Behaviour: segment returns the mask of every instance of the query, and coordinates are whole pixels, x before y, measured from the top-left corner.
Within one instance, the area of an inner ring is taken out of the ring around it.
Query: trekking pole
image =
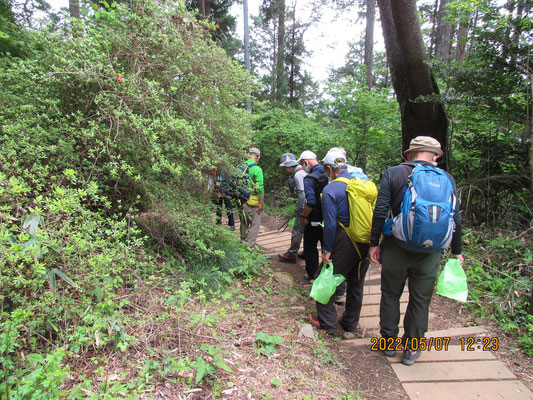
[[[279,231],[280,230],[283,228],[283,229],[282,233],[283,232],[285,231],[289,223],[292,218],[293,217],[289,217],[277,230]]]

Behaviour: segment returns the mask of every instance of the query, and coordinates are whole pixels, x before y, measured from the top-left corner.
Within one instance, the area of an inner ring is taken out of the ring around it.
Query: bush
[[[35,388],[57,386],[63,378],[55,373],[62,360],[60,350],[76,352],[107,347],[124,350],[137,340],[123,330],[128,317],[120,310],[128,303],[119,292],[155,275],[180,275],[175,284],[185,292],[214,288],[218,283],[199,284],[204,277],[216,276],[219,282],[253,274],[265,260],[259,255],[254,255],[233,236],[214,226],[206,185],[208,172],[220,158],[223,167],[240,162],[241,150],[247,140],[249,114],[238,107],[250,90],[250,81],[245,71],[210,40],[211,23],[195,21],[182,4],[142,2],[129,9],[124,5],[115,6],[109,11],[95,9],[82,18],[40,31],[28,32],[28,48],[24,59],[11,56],[0,57],[0,85],[2,89],[0,115],[0,279],[1,381],[10,377],[11,398],[28,397]],[[43,344],[57,346],[58,352],[42,358],[33,357],[33,367],[17,354],[38,350]],[[208,268],[195,270],[194,263],[204,263]],[[198,282],[184,282],[184,276],[189,276]],[[37,382],[30,389],[29,380]]]
[[[530,238],[513,233],[501,233],[497,236],[485,232],[467,230],[464,237],[465,245],[465,251],[470,262],[466,263],[464,268],[468,279],[469,291],[469,299],[473,301],[471,308],[480,315],[494,318],[498,323],[501,330],[510,335],[516,337],[521,348],[529,355],[533,355],[533,343],[530,339],[533,328],[533,318],[528,313],[532,280],[533,244]]]

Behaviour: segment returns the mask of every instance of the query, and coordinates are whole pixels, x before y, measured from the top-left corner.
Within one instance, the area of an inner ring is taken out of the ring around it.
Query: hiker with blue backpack
[[[399,334],[400,300],[407,279],[409,290],[409,300],[403,323],[404,324],[402,363],[410,366],[421,356],[421,350],[413,345],[413,350],[409,344],[412,339],[417,340],[424,337],[428,327],[429,308],[442,254],[451,244],[451,252],[462,264],[461,245],[462,226],[455,182],[450,174],[436,167],[436,160],[443,155],[440,144],[436,139],[426,136],[419,136],[411,140],[409,149],[404,152],[408,162],[387,169],[383,175],[373,218],[370,242],[370,261],[382,264],[381,278],[380,335],[394,345],[383,350],[386,356],[392,357],[396,356],[395,340]],[[383,238],[380,245],[379,241],[383,233]]]
[[[250,148],[248,152],[248,159],[239,168],[243,175],[246,188],[239,191],[245,194],[242,203],[242,208],[240,214],[240,234],[241,240],[246,241],[251,248],[255,245],[259,233],[261,222],[261,214],[263,210],[264,198],[264,190],[263,171],[257,164],[261,156],[260,150],[256,148]]]
[[[364,280],[369,264],[368,259],[369,243],[373,209],[377,195],[377,189],[374,183],[364,175],[360,178],[355,178],[347,171],[348,165],[345,154],[330,150],[322,162],[330,182],[324,189],[322,193],[322,210],[324,221],[322,255],[323,268],[331,268],[330,263],[332,263],[333,273],[343,275],[346,280],[346,294],[345,309],[340,320],[340,324],[344,330],[343,337],[348,340],[364,334],[362,330],[357,330],[362,305]],[[337,311],[334,305],[334,295],[324,304],[317,301],[317,316],[309,315],[309,320],[311,324],[324,330],[331,335],[335,334],[338,320]]]

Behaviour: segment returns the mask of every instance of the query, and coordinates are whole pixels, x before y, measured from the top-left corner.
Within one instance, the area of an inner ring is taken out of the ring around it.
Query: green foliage
[[[471,262],[466,263],[464,268],[467,276],[469,288],[469,299],[473,301],[471,308],[482,316],[494,318],[505,333],[517,337],[519,344],[528,355],[532,355],[533,349],[531,340],[532,318],[528,313],[532,280],[533,250],[533,243],[529,240],[512,233],[499,235],[495,237],[479,231],[467,231],[465,238],[465,250],[468,258]]]
[[[84,9],[81,18],[48,25],[45,29],[24,32],[27,49],[24,60],[13,53],[0,57],[0,160],[0,356],[4,381],[9,377],[10,398],[29,398],[31,391],[48,391],[50,398],[62,397],[59,388],[69,366],[62,366],[63,355],[101,349],[125,351],[138,340],[127,331],[133,317],[122,310],[130,302],[118,293],[143,281],[150,286],[155,277],[174,275],[175,294],[166,300],[169,305],[178,307],[190,300],[191,294],[213,291],[238,277],[250,278],[265,263],[265,258],[242,245],[234,235],[214,226],[206,185],[208,172],[221,156],[222,169],[241,161],[241,149],[247,141],[249,114],[238,107],[251,88],[247,73],[210,39],[214,24],[196,21],[181,2],[174,4],[143,2],[127,6],[115,3],[109,7]],[[104,383],[94,398],[111,398],[123,389],[119,383]],[[39,351],[45,346],[57,346],[58,351],[28,362],[22,355]],[[224,368],[217,354],[209,353],[217,368]],[[154,365],[147,368],[146,376],[153,375]]]
[[[334,352],[326,347],[326,345],[323,340],[318,340],[313,348],[313,352],[317,357],[320,364],[330,365],[334,365],[338,366],[342,368],[342,364],[338,361]]]
[[[256,335],[256,340],[254,344],[257,348],[257,352],[268,357],[276,351],[276,346],[285,340],[283,337],[275,336],[270,336],[263,332],[258,332]]]
[[[207,352],[212,360],[212,362],[207,361],[203,356],[199,355],[196,356],[196,361],[192,363],[192,367],[196,369],[196,374],[195,383],[197,384],[201,382],[205,377],[213,375],[220,369],[229,372],[233,372],[229,366],[226,363],[223,357],[223,352],[219,346],[214,346],[203,344],[200,349]]]
[[[401,149],[401,133],[399,109],[396,99],[390,96],[389,89],[376,89],[368,90],[364,81],[364,70],[353,76],[349,76],[339,82],[332,83],[329,92],[333,99],[329,104],[330,118],[340,132],[339,137],[339,146],[344,147],[347,152],[348,160],[365,171],[370,176],[378,178],[385,168],[397,164],[399,160],[399,149]]]
[[[325,154],[329,148],[340,145],[337,141],[338,136],[336,132],[324,127],[314,119],[309,117],[302,111],[290,108],[274,108],[258,113],[255,118],[253,125],[255,132],[251,142],[262,151],[260,163],[264,173],[266,190],[276,189],[285,185],[286,177],[279,165],[280,156],[287,152],[292,152],[298,158],[302,151],[308,149],[313,151],[319,156]]]

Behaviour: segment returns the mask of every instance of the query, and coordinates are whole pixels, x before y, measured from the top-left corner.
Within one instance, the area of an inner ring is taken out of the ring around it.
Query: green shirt
[[[264,194],[264,186],[263,171],[257,164],[249,168],[249,175],[250,181],[254,183],[253,188],[254,188],[253,193],[260,195]],[[245,163],[249,165],[257,162],[251,159],[248,159]]]

